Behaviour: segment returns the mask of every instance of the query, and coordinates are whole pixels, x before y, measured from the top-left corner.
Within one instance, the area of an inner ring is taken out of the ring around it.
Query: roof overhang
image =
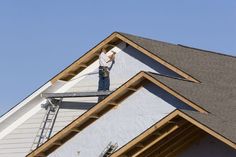
[[[236,144],[221,135],[217,133],[213,130],[202,124],[188,115],[181,111],[177,109],[167,116],[142,133],[127,144],[112,154],[111,157],[116,157],[120,156],[125,157],[129,156],[136,157],[147,156],[151,154],[158,154],[158,156],[165,156],[172,157],[181,152],[193,142],[200,139],[206,135],[209,134],[216,138],[235,149],[236,149]]]
[[[61,80],[68,81],[85,68],[96,60],[97,60],[100,53],[100,51],[104,46],[111,45],[116,45],[121,42],[124,42],[138,50],[146,55],[150,57],[169,69],[175,72],[184,78],[191,81],[195,82],[199,82],[199,81],[180,69],[179,69],[173,65],[164,60],[155,54],[149,51],[137,44],[120,33],[116,32],[114,32],[109,36],[101,42],[86,53],[84,55],[69,66],[53,78],[51,80],[52,83],[56,82],[57,80]]]
[[[147,82],[151,82],[182,101],[197,111],[204,114],[207,114],[207,111],[202,108],[198,105],[184,97],[167,86],[158,80],[152,77],[149,73],[141,71],[136,75],[125,83],[123,85],[113,92],[111,94],[101,101],[95,106],[86,112],[67,126],[55,135],[45,143],[35,150],[28,155],[28,157],[39,156],[45,156],[49,154],[62,145],[67,141],[78,133],[80,132],[89,125],[94,122],[106,113],[115,107],[116,107],[126,98],[135,92],[141,87],[145,85]]]

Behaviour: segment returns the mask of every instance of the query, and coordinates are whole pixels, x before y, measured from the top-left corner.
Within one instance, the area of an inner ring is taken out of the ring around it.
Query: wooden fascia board
[[[113,98],[115,98],[119,96],[119,95],[127,89],[128,91],[131,86],[133,89],[133,84],[137,81],[145,78],[150,81],[154,83],[163,89],[164,86],[160,84],[160,82],[156,83],[158,82],[155,83],[156,79],[153,80],[152,76],[150,80],[150,76],[147,73],[143,72],[138,73],[138,74],[128,81],[122,86],[115,91],[105,99],[100,102],[95,106],[70,124],[58,133],[48,141],[40,147],[34,151],[30,154],[29,155],[30,157],[41,153],[48,149],[46,148],[52,146],[53,146],[55,142],[56,142],[59,140],[63,140],[63,137],[76,128],[79,124],[84,122],[86,119],[95,114],[99,110],[106,104],[109,105],[112,101],[113,103]],[[171,116],[175,116],[180,113],[178,110],[169,115],[170,119],[168,118],[166,119],[166,123],[170,123],[169,122],[173,117]],[[158,125],[162,124],[163,123],[158,123]],[[174,94],[170,92],[170,94],[171,94],[173,95]],[[149,132],[145,133],[148,135]],[[129,145],[132,144],[131,142]],[[175,93],[174,97],[176,95]],[[156,125],[155,128],[157,127]]]
[[[180,75],[188,80],[199,83],[199,81],[183,71],[174,66],[167,62],[162,59],[156,55],[150,52],[145,49],[127,38],[120,34],[116,32],[114,32],[109,36],[93,48],[86,53],[84,55],[69,66],[53,78],[51,80],[52,83],[54,83],[58,80],[62,78],[67,75],[70,75],[72,70],[75,69],[77,68],[75,67],[83,66],[85,62],[89,61],[88,60],[93,58],[97,51],[110,42],[116,38],[117,38],[126,43],[132,46],[136,49],[148,56],[152,58],[164,66]]]
[[[202,130],[207,133],[211,135],[217,139],[230,146],[234,149],[236,149],[236,144],[223,136],[197,121],[179,110],[175,110],[175,111],[171,113],[158,122],[152,127],[147,130],[135,138],[127,144],[112,154],[111,157],[116,157],[120,156],[131,148],[137,144],[142,142],[142,140],[143,140],[160,127],[166,124],[172,119],[177,116],[179,116],[183,118],[189,122]],[[144,148],[145,150],[145,147]]]
[[[131,40],[130,40],[124,36],[118,33],[117,33],[116,37],[130,45],[146,55],[155,60],[164,66],[171,70],[175,72],[186,79],[197,83],[201,82],[191,76],[185,72],[179,69],[173,65],[164,60],[151,52],[150,52],[144,48],[137,44]]]
[[[179,116],[180,116],[196,126],[206,132],[214,137],[219,140],[235,149],[236,149],[236,143],[233,142],[222,135],[213,130],[206,126],[201,123],[188,115],[180,111],[179,110],[179,114],[178,112]]]
[[[116,90],[107,97],[100,102],[92,108],[83,114],[78,118],[68,125],[62,130],[60,131],[56,134],[50,139],[45,143],[35,150],[26,156],[29,157],[34,157],[38,155],[39,154],[43,153],[48,150],[51,146],[55,146],[54,143],[58,141],[63,141],[63,137],[64,138],[78,126],[82,123],[87,119],[97,113],[97,111],[98,111],[105,107],[105,105],[110,105],[114,98],[117,98],[120,94],[126,90],[130,90],[128,88],[139,80],[143,79],[144,73],[145,72],[140,72],[132,78],[123,85]],[[114,105],[113,105],[114,107],[116,106]],[[133,89],[133,86],[132,87]]]
[[[125,152],[127,151],[134,146],[139,143],[151,134],[153,133],[159,128],[164,125],[168,123],[168,121],[169,121],[178,115],[178,110],[174,110],[174,111],[162,119],[147,130],[140,135],[138,136],[127,144],[119,149],[119,150],[112,154],[111,157],[116,157],[120,156]]]
[[[58,80],[65,76],[66,75],[71,73],[71,70],[75,68],[75,67],[84,66],[84,62],[88,60],[92,57],[93,57],[95,53],[105,45],[109,43],[111,41],[116,37],[117,33],[112,33],[111,35],[106,38],[93,48],[86,53],[81,57],[66,68],[53,78],[50,80],[53,84],[54,83]]]
[[[208,111],[207,111],[198,105],[191,101],[186,98],[173,90],[158,80],[147,73],[144,74],[145,78],[146,78],[155,84],[169,93],[177,98],[190,106],[196,110],[202,113],[208,113]]]
[[[142,71],[141,71],[119,88],[108,96],[108,97],[100,102],[95,106],[88,111],[86,112],[70,124],[62,130],[59,132],[44,144],[38,148],[30,154],[29,155],[30,157],[38,154],[47,150],[49,147],[55,145],[53,144],[59,140],[62,140],[63,142],[63,139],[79,125],[88,119],[95,114],[96,116],[96,112],[100,110],[106,106],[104,105],[109,105],[112,101],[113,103],[113,99],[118,97],[125,91],[129,91],[130,89],[134,89],[134,84],[139,81],[137,80],[142,80],[146,79],[155,84],[161,88],[165,90],[171,94],[174,96],[177,96],[178,98],[182,99],[182,97],[175,93],[173,95],[173,91],[171,89],[167,89],[167,87],[162,84],[159,83],[161,82],[157,82],[157,80],[151,77],[146,73]]]
[[[175,126],[171,128],[171,129],[166,132],[165,132],[160,136],[151,142],[138,152],[131,156],[136,157],[137,156],[151,147],[156,143],[159,141],[160,141],[166,137],[173,132],[177,130],[180,126],[179,125],[175,125]]]

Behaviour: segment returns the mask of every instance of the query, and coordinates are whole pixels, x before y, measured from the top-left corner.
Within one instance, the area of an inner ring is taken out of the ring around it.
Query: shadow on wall
[[[93,105],[94,107],[96,103],[82,102],[71,102],[63,101],[60,106],[61,109],[76,109],[83,110],[87,110],[93,107]]]
[[[194,110],[194,109],[185,103],[173,96],[161,88],[157,86],[152,83],[148,83],[148,84],[144,86],[144,88],[153,94],[157,96],[163,100],[164,101],[178,109],[182,109],[195,111]]]
[[[125,52],[132,57],[138,60],[144,64],[150,67],[156,71],[157,71],[162,74],[164,75],[177,77],[181,78],[181,76],[165,67],[164,66],[153,59],[149,57],[142,53],[130,46],[126,47],[123,51]]]

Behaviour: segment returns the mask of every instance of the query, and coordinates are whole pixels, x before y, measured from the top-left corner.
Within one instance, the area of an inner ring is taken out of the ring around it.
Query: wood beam
[[[110,102],[106,104],[113,106],[118,106],[118,103],[114,102]]]
[[[59,141],[55,142],[54,141],[53,145],[61,146],[63,143]]]
[[[198,137],[200,137],[200,132],[198,128],[195,128],[193,129],[187,133],[183,135],[180,137],[178,137],[174,140],[169,143],[164,149],[165,150],[161,150],[161,153],[157,155],[160,157],[167,157],[165,156],[170,155],[172,154],[173,156],[174,151],[179,147],[184,144],[189,143],[196,139]]]
[[[133,87],[128,87],[127,89],[131,91],[135,92],[139,89],[137,89]]]
[[[151,127],[143,133],[134,139],[123,147],[121,148],[117,151],[112,154],[111,157],[117,157],[122,155],[126,155],[129,150],[131,149],[137,144],[146,138],[151,134],[155,132],[157,129],[158,128],[159,128],[166,124],[166,122],[177,116],[178,111],[176,110],[174,111],[164,118]]]
[[[195,135],[194,135],[191,137],[182,142],[182,144],[176,146],[172,151],[167,153],[165,156],[166,157],[174,157],[181,153],[181,152],[185,150],[189,147],[191,146],[191,144],[195,142],[201,140],[204,135],[204,133],[203,132],[199,132]]]
[[[118,37],[120,39],[133,47],[146,55],[155,60],[164,66],[180,75],[181,76],[187,79],[188,80],[199,83],[201,81],[198,81],[198,80],[194,78],[190,75],[174,66],[175,65],[172,65],[159,57],[151,52],[146,50],[146,49],[135,43],[124,36],[120,34],[117,34],[116,37]]]
[[[140,152],[138,156],[147,156],[151,154],[158,149],[161,149],[163,147],[178,136],[182,135],[188,132],[193,128],[193,126],[189,124],[189,125],[179,128],[171,133],[167,136],[161,140],[160,140],[155,143],[150,147],[144,151],[143,150],[141,154]]]
[[[205,125],[204,125],[197,121],[195,119],[180,111],[179,110],[179,115],[196,126],[199,128],[200,128],[214,137],[218,139],[228,145],[235,149],[236,149],[236,144],[223,136],[220,134],[211,129]]]
[[[180,126],[176,125],[174,126],[169,130],[167,131],[157,138],[144,147],[142,148],[144,149],[142,149],[133,155],[131,156],[135,157],[142,153],[158,142],[166,137],[173,132],[177,130]]]
[[[97,115],[90,115],[89,118],[94,119],[96,119],[101,118]]]
[[[92,60],[94,59],[92,58],[97,58],[97,55],[93,55],[97,52],[100,51],[100,50],[103,46],[107,44],[113,40],[117,39],[119,38],[116,38],[117,33],[113,33],[105,39],[90,50],[84,55],[69,66],[53,78],[52,77],[51,81],[53,85],[56,81],[61,79],[62,78],[66,77],[66,73],[68,73],[70,71],[74,71],[78,70],[78,65],[88,64],[86,63]],[[82,69],[81,70],[77,72],[79,73]],[[81,66],[84,67],[86,66]]]
[[[139,143],[135,145],[135,147],[142,148],[144,148],[144,145],[141,143]]]
[[[76,128],[70,130],[73,132],[74,132],[78,133],[82,131],[81,130]]]

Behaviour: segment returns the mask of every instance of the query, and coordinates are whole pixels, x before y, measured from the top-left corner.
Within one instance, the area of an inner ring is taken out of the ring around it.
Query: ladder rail
[[[60,107],[58,104],[58,106],[55,112],[56,112],[53,119],[51,126],[49,127],[53,128],[49,130],[48,138],[52,137],[51,136],[51,134],[55,124],[57,116],[59,112]]]
[[[47,125],[46,120],[42,120],[44,121],[42,122],[43,124],[42,128],[39,129],[42,129],[40,135],[39,134],[39,138],[36,148],[37,148],[41,145],[41,141],[43,141],[44,138],[43,133],[45,129],[46,123]],[[52,108],[48,107],[48,112],[47,110],[46,118],[44,119],[48,119],[49,115],[51,111],[51,109]],[[43,139],[42,138],[43,136]]]
[[[41,145],[51,137],[52,131],[54,127],[58,113],[59,113],[61,99],[60,100],[56,100],[56,102],[54,102],[50,100],[48,100],[48,103],[45,114],[38,130],[35,139],[34,137],[34,141],[31,147],[31,151],[32,151],[37,148]],[[58,104],[53,104],[56,103]]]

